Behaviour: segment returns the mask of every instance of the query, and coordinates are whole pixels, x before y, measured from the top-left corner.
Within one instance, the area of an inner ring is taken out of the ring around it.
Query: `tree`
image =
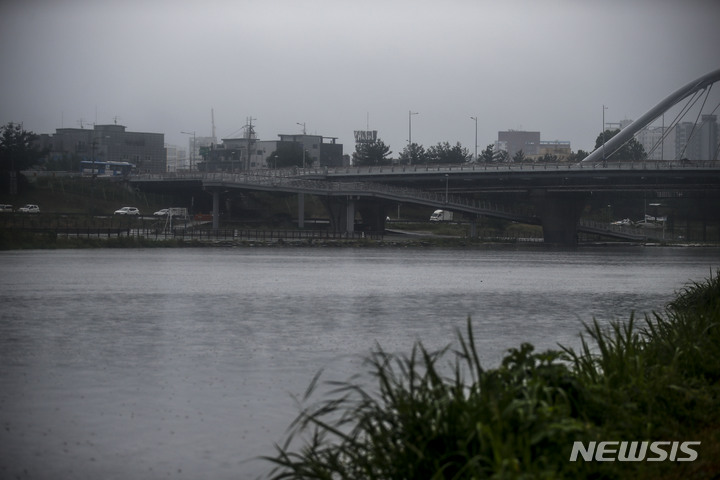
[[[519,150],[513,155],[512,160],[512,161],[516,163],[520,163],[524,162],[528,159],[527,158],[524,153],[523,150]]]
[[[76,172],[80,171],[80,163],[83,158],[76,154],[63,153],[61,156],[50,158],[44,163],[44,168],[48,171],[59,171]]]
[[[471,157],[471,156],[467,148],[463,148],[459,141],[452,148],[448,142],[443,142],[429,148],[427,154],[429,162],[439,164],[455,164],[466,163]]]
[[[481,162],[490,163],[494,162],[495,158],[494,145],[490,144],[481,152],[480,156],[480,160]]]
[[[21,124],[16,124],[11,122],[6,125],[0,127],[0,171],[7,172],[13,170],[18,171],[25,170],[39,163],[42,153],[35,143],[40,136],[32,132],[24,130]]]
[[[571,162],[579,162],[589,155],[589,152],[587,152],[581,149],[580,148],[577,152],[573,153],[568,157],[568,161]]]
[[[427,154],[423,146],[416,144],[418,143],[413,143],[410,145],[405,147],[399,156],[399,163],[405,165],[414,165],[427,163]]]
[[[505,150],[500,150],[496,152],[495,153],[495,162],[504,163],[508,162],[509,157],[509,153]]]
[[[631,138],[615,152],[607,151],[606,161],[617,161],[634,162],[646,160],[647,155],[642,145],[635,138]],[[602,148],[603,143],[607,143],[608,140],[618,134],[620,132],[619,128],[614,130],[605,130],[605,132],[599,134],[596,140],[595,148]]]
[[[557,163],[559,160],[558,156],[553,154],[545,153],[547,154],[545,154],[537,160],[542,163]]]
[[[0,186],[3,191],[7,191],[11,193],[16,193],[18,173],[40,163],[43,153],[38,147],[36,141],[40,136],[30,131],[26,131],[21,124],[16,124],[11,122],[6,125],[0,127]]]
[[[356,144],[356,150],[353,154],[353,164],[359,166],[366,166],[389,165],[392,161],[387,157],[392,153],[380,138],[371,142],[361,143]]]

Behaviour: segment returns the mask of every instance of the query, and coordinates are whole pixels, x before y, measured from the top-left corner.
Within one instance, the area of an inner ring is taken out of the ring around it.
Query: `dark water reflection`
[[[658,310],[689,280],[704,280],[720,263],[718,249],[622,248],[568,251],[497,249],[477,251],[315,249],[137,250],[0,252],[0,478],[155,478],[222,479],[255,477],[266,470],[267,464],[247,459],[269,453],[297,412],[290,395],[301,395],[314,373],[324,367],[329,378],[344,379],[362,370],[360,357],[379,344],[388,351],[407,352],[418,338],[433,350],[449,344],[471,315],[483,363],[495,365],[505,350],[527,340],[541,349],[577,344],[583,321],[626,319],[633,308],[639,313]]]

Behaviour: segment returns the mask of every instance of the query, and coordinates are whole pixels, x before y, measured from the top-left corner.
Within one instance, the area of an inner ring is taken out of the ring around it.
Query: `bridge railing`
[[[471,172],[506,171],[517,171],[588,170],[656,170],[679,169],[697,169],[720,168],[720,162],[708,160],[698,161],[677,161],[673,160],[653,161],[648,160],[636,162],[603,162],[594,164],[565,162],[553,163],[540,162],[536,163],[522,162],[445,164],[411,165],[359,166],[335,167],[319,167],[300,169],[296,169],[296,175],[357,175],[392,174]]]

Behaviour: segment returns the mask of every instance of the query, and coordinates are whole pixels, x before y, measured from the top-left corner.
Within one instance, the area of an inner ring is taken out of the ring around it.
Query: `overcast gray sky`
[[[36,133],[52,133],[59,127],[78,127],[81,119],[87,124],[119,122],[130,130],[164,133],[166,142],[186,146],[189,137],[180,131],[195,131],[198,136],[210,136],[212,107],[218,138],[236,136],[251,116],[259,139],[276,140],[279,133],[300,133],[304,122],[308,133],[338,138],[347,154],[354,151],[353,130],[374,129],[396,156],[408,142],[408,111],[419,112],[412,116],[412,140],[427,147],[442,142],[460,142],[473,153],[477,115],[479,151],[497,138],[497,131],[510,129],[540,131],[542,140],[571,140],[573,149],[590,150],[602,127],[602,105],[608,122],[637,118],[681,86],[720,67],[720,2],[708,0],[530,0],[476,1],[372,0],[203,0],[5,0],[0,3],[0,123],[19,122]]]

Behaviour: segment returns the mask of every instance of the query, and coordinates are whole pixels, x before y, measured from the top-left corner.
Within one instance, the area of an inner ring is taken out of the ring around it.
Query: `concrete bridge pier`
[[[298,197],[298,226],[299,230],[304,228],[305,205],[304,198],[304,194],[299,192]]]
[[[387,203],[376,201],[362,201],[358,207],[358,209],[365,225],[373,232],[384,232],[387,216]]]
[[[216,231],[219,227],[219,222],[220,190],[213,190],[212,193],[213,202],[212,209],[212,228]]]
[[[353,233],[357,198],[352,196],[344,197],[327,197],[323,199],[323,203],[329,214],[331,228],[334,232],[345,233]]]
[[[540,215],[545,243],[569,246],[575,246],[578,242],[578,234],[577,225],[585,205],[586,194],[577,192],[550,192],[545,191],[534,193],[540,197]]]

